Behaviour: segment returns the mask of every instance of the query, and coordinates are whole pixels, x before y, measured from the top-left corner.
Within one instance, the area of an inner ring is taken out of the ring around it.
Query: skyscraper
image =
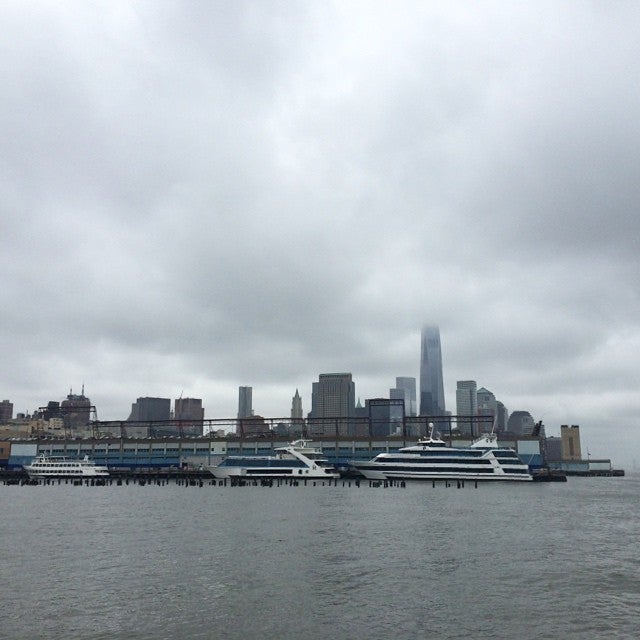
[[[445,416],[445,406],[441,348],[440,334],[438,326],[424,326],[422,331],[421,342],[420,387],[420,416]]]
[[[174,401],[174,418],[177,420],[187,420],[202,421],[204,418],[204,410],[201,399],[191,398],[184,398],[180,397]]]
[[[332,374],[319,374],[319,381],[312,384],[312,405],[311,418],[314,419],[313,430],[315,435],[349,435],[353,427],[353,418],[355,414],[355,387],[351,373],[334,373]]]
[[[204,409],[202,405],[202,399],[180,397],[174,401],[174,419],[179,423],[180,433],[188,435],[203,435],[203,431]]]
[[[496,419],[498,411],[496,396],[490,391],[483,387],[477,391],[477,412],[478,416],[483,416],[487,419],[478,422],[478,433],[489,432],[493,430],[494,423]]]
[[[497,400],[496,404],[497,408],[497,412],[496,425],[495,429],[496,433],[501,433],[507,430],[507,426],[509,417],[509,413],[507,408],[501,401]]]
[[[71,429],[85,426],[89,423],[91,412],[91,400],[84,395],[84,385],[83,383],[81,395],[73,394],[71,389],[66,399],[61,402],[60,407],[60,414],[63,419],[65,428]]]
[[[474,434],[473,426],[477,412],[477,385],[475,380],[465,380],[463,381],[457,381],[456,396],[456,413],[458,417],[457,425],[460,432],[464,434]]]
[[[412,377],[396,377],[396,386],[394,389],[390,389],[390,399],[403,399],[405,403],[405,415],[410,416],[417,416],[416,385],[416,379]]]
[[[302,400],[299,394],[298,388],[295,393],[292,399],[291,418],[292,421],[300,421],[303,419],[303,415]]]
[[[252,416],[253,412],[252,405],[252,387],[248,386],[240,386],[239,389],[238,418],[246,418]]]
[[[139,397],[136,402],[132,404],[132,409],[128,421],[166,421],[170,419],[170,408],[171,402],[169,398],[146,397]]]

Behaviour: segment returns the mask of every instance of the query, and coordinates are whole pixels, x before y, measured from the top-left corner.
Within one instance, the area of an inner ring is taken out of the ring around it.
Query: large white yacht
[[[208,467],[212,474],[217,478],[282,478],[305,479],[323,479],[338,478],[340,474],[329,462],[320,448],[311,446],[313,441],[301,439],[293,442],[287,446],[275,448],[272,456],[243,455],[226,457],[219,465]]]
[[[81,459],[77,459],[60,456],[48,456],[44,454],[39,454],[27,465],[22,466],[31,479],[48,478],[84,478],[105,477],[109,475],[108,467],[104,466],[98,466],[87,456]]]
[[[515,451],[498,445],[497,436],[493,433],[484,434],[473,442],[469,447],[459,447],[449,446],[433,432],[432,427],[429,437],[419,440],[416,445],[402,448],[395,452],[380,453],[371,460],[365,462],[355,461],[351,463],[353,467],[368,479],[377,480],[399,479],[410,480],[472,480],[531,481],[532,477],[528,465],[522,462]]]

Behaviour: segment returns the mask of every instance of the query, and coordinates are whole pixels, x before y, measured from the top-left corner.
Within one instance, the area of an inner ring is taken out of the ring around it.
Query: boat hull
[[[41,470],[34,471],[29,469],[28,466],[23,466],[30,479],[71,478],[77,479],[80,478],[104,478],[109,477],[108,471],[101,472],[99,471],[88,473],[68,471],[39,471]]]
[[[453,480],[490,481],[505,481],[526,482],[532,480],[532,476],[528,474],[492,473],[475,473],[471,471],[463,472],[428,472],[378,469],[364,468],[357,464],[352,466],[366,478],[372,480],[390,480],[394,479],[403,480]]]
[[[224,467],[207,467],[213,476],[219,479],[232,478],[239,478],[248,479],[252,478],[261,479],[267,479],[271,478],[276,479],[311,479],[315,480],[324,479],[333,479],[341,477],[339,473],[326,471],[321,473],[316,470],[311,470],[295,468],[288,469],[267,467],[263,468],[229,467]]]

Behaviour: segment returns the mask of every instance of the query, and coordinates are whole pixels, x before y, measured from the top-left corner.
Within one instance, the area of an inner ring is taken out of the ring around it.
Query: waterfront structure
[[[490,417],[490,420],[482,421],[478,421],[478,428],[482,431],[489,431],[493,430],[498,410],[496,397],[492,392],[483,387],[477,391],[477,415],[480,416]]]
[[[326,374],[320,374],[318,382],[312,383],[312,407],[309,426],[311,435],[350,435],[354,428],[353,418],[355,417],[355,384],[352,379],[352,373],[330,373]]]
[[[509,417],[507,425],[507,431],[518,436],[525,436],[532,435],[535,425],[534,419],[528,411],[514,411]]]
[[[8,400],[3,400],[0,404],[0,424],[3,424],[9,422],[13,419],[13,404]]]
[[[580,433],[578,425],[561,425],[561,448],[562,460],[567,461],[574,461],[581,460],[581,452]]]
[[[376,437],[402,434],[405,415],[405,403],[404,399],[393,399],[380,398],[376,399],[369,399],[364,402],[368,408],[369,434],[372,437]]]
[[[546,463],[550,469],[561,471],[567,475],[596,476],[625,476],[624,470],[614,469],[610,459],[595,459],[587,452],[587,459],[582,459],[581,454],[580,433],[578,425],[561,425],[560,432],[560,437],[552,436],[544,438],[544,451]]]
[[[473,435],[476,431],[475,427],[477,412],[477,385],[475,380],[465,380],[461,381],[457,381],[456,392],[456,412],[458,417],[457,424],[459,433],[466,435]]]
[[[252,386],[240,386],[239,390],[238,413],[237,417],[240,419],[251,417],[253,413],[252,402]]]
[[[212,431],[204,437],[123,437],[107,436],[84,438],[62,438],[33,440],[27,437],[1,442],[4,458],[0,455],[0,466],[6,465],[10,469],[20,469],[39,454],[80,458],[87,455],[97,464],[107,466],[111,469],[176,468],[186,464],[195,468],[215,464],[228,455],[273,455],[274,448],[290,443],[289,437],[275,437],[272,433],[268,436],[247,438],[235,437]],[[416,443],[416,439],[408,436],[368,437],[347,438],[331,436],[314,439],[314,445],[321,449],[333,465],[346,466],[353,460],[368,461],[379,452],[393,452]],[[499,439],[501,447],[515,448],[521,459],[532,467],[540,467],[543,463],[539,439],[535,438]],[[469,439],[456,440],[456,447],[464,447],[472,444]]]
[[[139,397],[132,405],[131,413],[126,421],[134,422],[168,421],[170,418],[170,408],[171,402],[169,398],[147,397]]]
[[[405,415],[412,417],[417,416],[416,383],[416,379],[413,377],[396,377],[396,387],[390,390],[390,399],[403,399],[405,404],[404,411]]]
[[[440,332],[438,326],[429,325],[423,328],[421,336],[420,388],[420,416],[442,416],[446,415],[444,392],[442,360]]]
[[[545,438],[545,454],[547,462],[558,462],[562,461],[562,453],[561,438],[557,436],[550,436]]]

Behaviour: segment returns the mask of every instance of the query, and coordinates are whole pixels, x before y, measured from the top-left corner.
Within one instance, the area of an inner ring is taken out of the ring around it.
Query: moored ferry
[[[301,439],[295,441],[284,447],[275,448],[273,456],[246,455],[242,456],[227,456],[219,465],[207,467],[216,478],[282,478],[305,479],[324,479],[337,478],[341,475],[329,462],[320,449],[312,446],[312,441]]]
[[[31,479],[52,478],[86,478],[105,477],[110,475],[107,466],[98,466],[87,456],[81,459],[77,459],[60,456],[48,456],[44,454],[40,454],[33,459],[30,464],[22,466]]]
[[[381,453],[368,462],[354,461],[350,465],[368,479],[377,480],[399,479],[408,480],[466,480],[501,481],[531,481],[532,477],[529,467],[521,460],[513,449],[499,446],[495,433],[484,434],[468,447],[458,447],[450,446],[437,436],[434,436],[432,427],[429,437],[419,440],[416,445],[402,448],[395,452]]]

